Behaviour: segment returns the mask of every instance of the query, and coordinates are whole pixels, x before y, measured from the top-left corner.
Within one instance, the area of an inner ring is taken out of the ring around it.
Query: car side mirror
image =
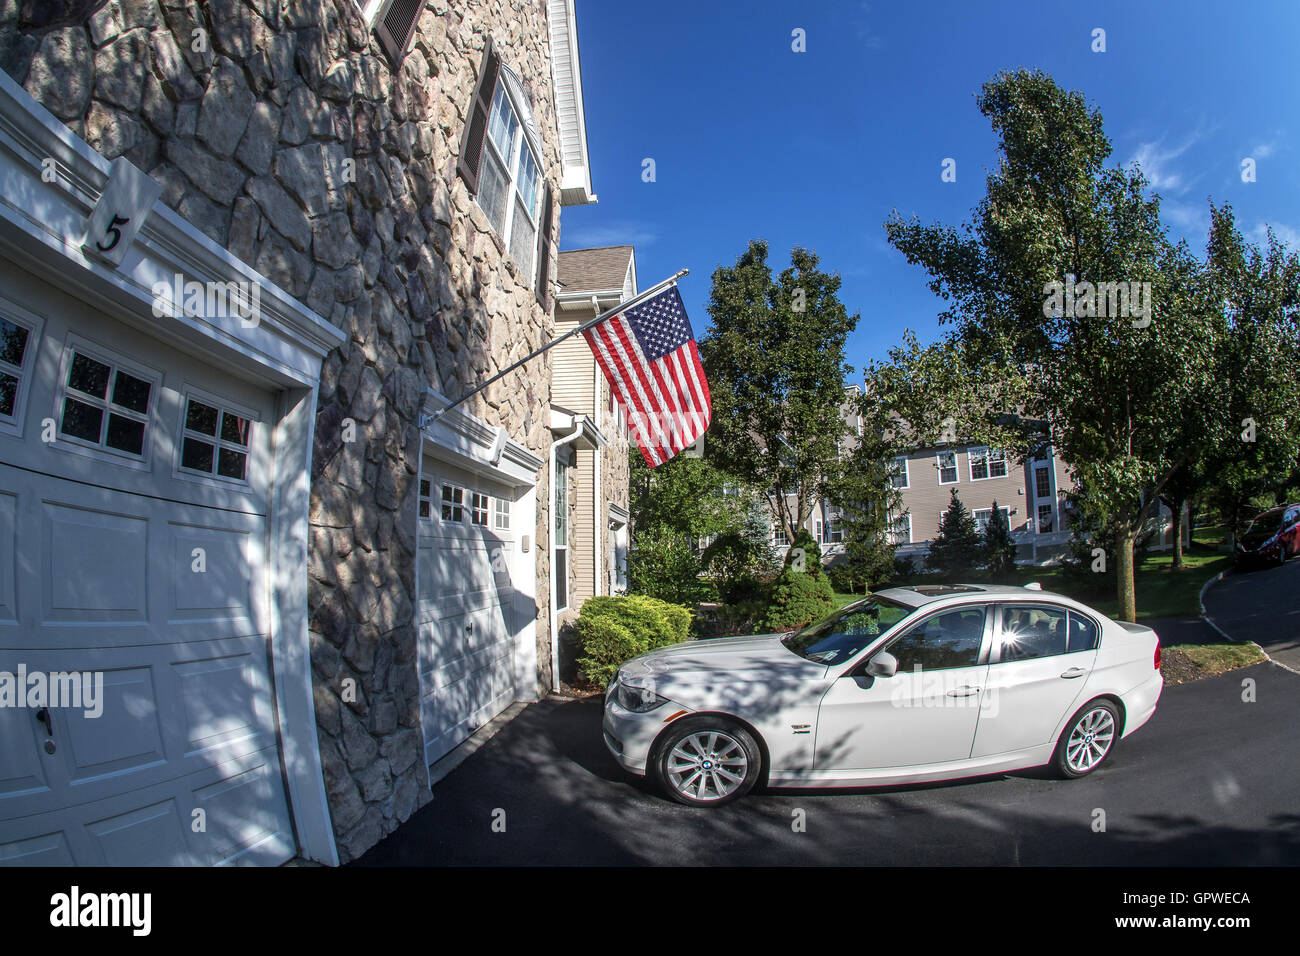
[[[898,661],[893,655],[885,651],[881,651],[872,657],[867,666],[866,672],[868,676],[877,677],[893,677],[897,671]]]

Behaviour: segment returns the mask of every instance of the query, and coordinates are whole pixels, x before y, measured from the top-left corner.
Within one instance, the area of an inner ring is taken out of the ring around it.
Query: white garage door
[[[514,540],[511,526],[513,493],[509,489],[425,457],[421,478],[418,541],[418,610],[423,724],[426,742],[426,762],[432,764],[515,701],[514,654],[518,618],[508,565]]]
[[[271,395],[18,275],[0,269],[0,368],[0,672],[89,672],[87,691],[102,678],[102,699],[94,706],[34,708],[30,692],[13,707],[0,707],[0,864],[162,865],[284,862],[295,853],[278,743],[270,662],[267,563]]]

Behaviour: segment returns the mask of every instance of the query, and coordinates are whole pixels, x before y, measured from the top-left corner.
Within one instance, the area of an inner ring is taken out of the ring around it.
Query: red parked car
[[[1255,563],[1283,564],[1291,556],[1300,551],[1300,504],[1289,504],[1266,511],[1255,517],[1237,542],[1235,550],[1236,563],[1240,566]]]

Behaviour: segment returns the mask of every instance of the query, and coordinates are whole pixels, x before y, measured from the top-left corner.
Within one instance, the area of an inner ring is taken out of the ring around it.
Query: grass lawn
[[[1241,643],[1242,644],[1183,645],[1162,649],[1162,673],[1167,684],[1177,684],[1226,672],[1230,670],[1263,662],[1267,658],[1255,644]]]
[[[1192,544],[1184,550],[1182,569],[1171,570],[1172,554],[1168,552],[1152,553],[1135,569],[1135,580],[1138,620],[1199,615],[1199,592],[1204,583],[1219,572],[1231,566],[1232,556],[1226,548],[1226,534],[1222,527],[1194,528]],[[1118,614],[1118,603],[1115,596],[1115,577],[1112,571],[1096,575],[1096,586],[1068,576],[1058,567],[1033,567],[1017,566],[1015,584],[1040,583],[1044,590],[1060,593],[1085,603],[1112,618]],[[890,583],[898,585],[941,583],[948,579],[941,575],[919,574]],[[956,576],[953,580],[975,583],[988,580],[980,571]],[[836,592],[836,606],[840,607],[862,596]]]

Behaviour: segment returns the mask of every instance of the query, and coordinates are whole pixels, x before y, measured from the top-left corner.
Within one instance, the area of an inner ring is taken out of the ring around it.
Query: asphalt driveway
[[[765,792],[714,810],[686,808],[659,797],[622,773],[601,743],[599,700],[533,704],[434,788],[434,800],[353,866],[472,865],[1300,865],[1300,676],[1268,663],[1188,684],[1166,688],[1153,720],[1119,746],[1106,767],[1081,781],[1057,781],[1035,771],[952,784],[870,790]],[[1241,700],[1246,677],[1255,682],[1255,703]],[[1095,832],[1100,810],[1104,812],[1105,832]]]
[[[1255,641],[1275,660],[1300,673],[1300,606],[1295,599],[1300,590],[1300,558],[1294,558],[1282,566],[1230,573],[1206,591],[1204,598],[1207,615],[1226,633],[1236,641]]]

